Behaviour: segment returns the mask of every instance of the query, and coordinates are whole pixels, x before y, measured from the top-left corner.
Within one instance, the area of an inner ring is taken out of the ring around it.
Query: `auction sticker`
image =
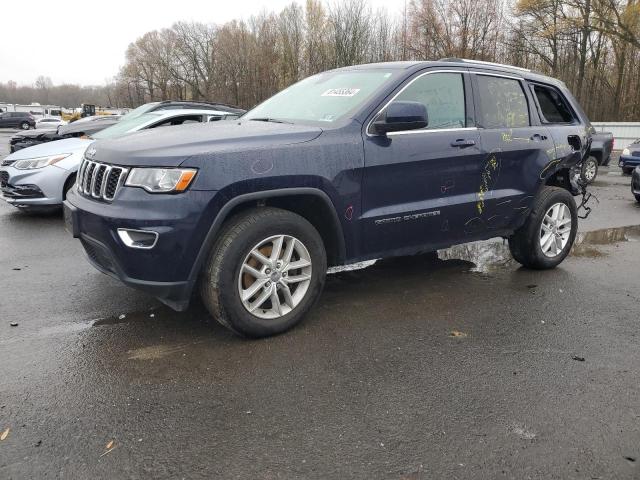
[[[334,89],[330,89],[324,92],[321,96],[344,97],[353,97],[361,90],[356,88],[336,88]]]

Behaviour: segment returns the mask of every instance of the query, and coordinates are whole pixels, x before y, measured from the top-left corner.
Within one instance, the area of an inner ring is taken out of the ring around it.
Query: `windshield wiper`
[[[279,119],[267,117],[259,117],[257,118],[251,118],[248,120],[254,121],[258,121],[275,123],[292,124],[292,122],[286,121]]]

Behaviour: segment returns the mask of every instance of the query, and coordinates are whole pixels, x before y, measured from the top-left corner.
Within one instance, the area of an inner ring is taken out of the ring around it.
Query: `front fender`
[[[223,191],[217,192],[207,210],[209,214],[203,215],[203,222],[212,221],[191,270],[189,277],[190,289],[194,287],[206,258],[210,251],[223,224],[235,207],[245,203],[257,203],[261,200],[266,200],[271,198],[301,195],[312,195],[323,201],[332,213],[333,227],[337,229],[337,239],[340,258],[345,258],[346,252],[343,230],[333,202],[327,193],[316,187],[293,187],[238,193],[243,187],[239,185],[232,185]]]

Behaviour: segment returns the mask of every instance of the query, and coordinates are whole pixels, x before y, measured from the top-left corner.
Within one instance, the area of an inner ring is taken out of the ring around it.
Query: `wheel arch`
[[[323,191],[317,188],[307,187],[293,187],[241,194],[230,199],[221,207],[211,225],[191,270],[189,280],[193,287],[197,281],[207,256],[213,246],[216,236],[225,222],[239,213],[249,208],[264,206],[270,206],[287,210],[299,214],[309,221],[318,231],[322,238],[327,252],[328,265],[338,265],[346,259],[346,246],[342,227],[333,203],[328,195]]]
[[[77,175],[77,171],[73,171],[75,172],[70,173],[65,181],[63,185],[62,194],[62,199],[65,200],[66,198],[66,193],[68,189],[72,187],[73,182],[75,182]]]

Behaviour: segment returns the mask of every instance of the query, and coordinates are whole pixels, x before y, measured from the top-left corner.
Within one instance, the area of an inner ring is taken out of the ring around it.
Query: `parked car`
[[[77,136],[90,135],[116,123],[122,118],[122,115],[97,115],[99,116],[85,117],[68,124],[58,127],[57,132],[60,136]]]
[[[239,334],[256,337],[280,333],[296,325],[317,300],[323,288],[327,266],[400,255],[410,255],[492,237],[507,237],[513,257],[524,266],[539,269],[555,268],[567,255],[575,238],[578,220],[574,196],[581,191],[579,169],[590,142],[590,123],[577,102],[562,82],[520,68],[453,59],[434,62],[394,62],[343,68],[312,76],[278,93],[236,121],[219,123],[212,128],[178,128],[95,142],[86,153],[76,184],[64,202],[67,227],[80,239],[91,265],[129,285],[151,293],[178,311],[187,308],[194,289],[198,289],[207,308],[220,323]]]
[[[19,128],[24,130],[28,130],[31,128],[35,128],[36,123],[34,117],[30,113],[26,112],[4,112],[0,114],[0,128]]]
[[[621,155],[619,159],[619,166],[621,167],[623,174],[631,174],[636,167],[640,164],[640,139],[636,139],[627,147],[623,149]]]
[[[596,179],[598,172],[600,166],[605,166],[609,164],[611,155],[614,145],[614,138],[612,132],[597,132],[593,127],[591,135],[592,142],[587,159],[583,162],[582,166],[581,175],[584,182],[591,183]]]
[[[57,130],[58,126],[65,125],[68,123],[61,119],[57,118],[43,118],[36,120],[35,129]]]
[[[70,124],[60,125],[56,131],[36,129],[37,130],[20,131],[16,133],[10,138],[9,145],[9,149],[10,153],[43,143],[75,137],[89,136],[110,126],[116,123],[122,117],[118,115],[107,116],[87,117]]]
[[[170,109],[134,115],[130,118],[127,114],[117,123],[94,134],[91,138],[83,137],[70,138],[41,144],[17,151],[4,159],[0,165],[0,191],[5,201],[23,210],[39,210],[59,208],[67,193],[75,181],[77,171],[84,152],[95,139],[113,138],[146,129],[157,129],[170,126],[207,122],[212,118],[226,115],[226,112],[207,109]]]
[[[637,202],[640,203],[640,165],[633,170],[632,177],[631,186],[631,190]]]

